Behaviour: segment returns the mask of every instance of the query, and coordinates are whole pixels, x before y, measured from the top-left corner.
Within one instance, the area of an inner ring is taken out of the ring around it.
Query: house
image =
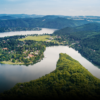
[[[45,42],[50,42],[52,40],[48,40]]]
[[[48,39],[52,40],[54,38],[51,37]]]
[[[26,52],[22,52],[25,54],[26,54]]]
[[[62,38],[59,36],[57,36],[57,38]]]
[[[30,54],[33,54],[33,52],[30,52]]]
[[[37,51],[39,50],[35,51],[35,54],[38,55],[39,51]]]
[[[24,52],[23,53],[25,54],[29,51],[27,50]]]
[[[8,48],[3,48],[3,50],[8,50]]]
[[[30,57],[34,57],[34,55],[30,54],[27,55]]]

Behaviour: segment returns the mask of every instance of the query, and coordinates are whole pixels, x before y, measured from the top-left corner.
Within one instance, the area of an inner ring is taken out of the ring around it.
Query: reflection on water
[[[28,81],[36,79],[49,73],[56,69],[56,64],[58,60],[59,56],[59,53],[65,53],[69,55],[73,58],[77,60],[89,71],[95,76],[100,79],[100,69],[95,66],[90,62],[83,57],[78,53],[78,51],[73,50],[75,49],[70,48],[67,46],[54,46],[50,47],[46,47],[46,49],[44,53],[44,57],[42,61],[41,59],[41,62],[39,62],[33,65],[29,65],[28,67],[24,65],[11,65],[1,64],[0,67],[0,92],[1,92],[8,89],[12,88],[16,83],[23,82],[28,82]]]

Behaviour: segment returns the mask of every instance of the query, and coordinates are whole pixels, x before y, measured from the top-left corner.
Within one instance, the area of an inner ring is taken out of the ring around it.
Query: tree
[[[15,59],[12,59],[12,62],[15,63]]]

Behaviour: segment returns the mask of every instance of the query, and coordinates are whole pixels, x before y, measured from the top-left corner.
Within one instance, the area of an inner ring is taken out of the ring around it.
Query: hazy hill
[[[5,19],[3,18],[6,17],[6,19],[10,19],[7,17],[6,16],[12,17],[12,19],[23,18],[32,18],[43,17],[45,15],[39,15],[31,14],[33,15],[21,14],[0,14],[0,18],[1,17],[0,19]]]
[[[4,27],[3,28],[7,27],[11,28],[12,27],[41,27],[50,28],[54,28],[59,29],[67,27],[73,27],[81,25],[88,23],[90,23],[88,21],[84,20],[72,20],[60,17],[54,16],[44,16],[46,17],[36,18],[20,18],[16,19],[4,20],[0,20],[0,27]]]
[[[14,17],[8,16],[0,16],[0,19],[5,20],[10,19],[14,19]]]

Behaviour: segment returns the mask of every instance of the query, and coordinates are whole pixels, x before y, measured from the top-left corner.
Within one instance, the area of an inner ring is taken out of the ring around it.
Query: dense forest
[[[0,32],[4,32],[8,31],[12,30],[11,31],[15,30],[15,31],[19,30],[20,32],[21,28],[25,30],[25,29],[29,29],[32,28],[30,29],[38,27],[41,28],[52,28],[59,29],[64,28],[70,26],[68,27],[73,27],[81,25],[88,23],[90,23],[86,20],[75,20],[64,18],[57,16],[43,16],[45,17],[35,18],[22,18],[14,19],[4,20],[0,20]]]
[[[69,27],[59,30],[58,29],[55,33],[54,31],[54,35],[60,36],[61,37],[59,41],[69,41],[69,45],[77,50],[84,56],[88,59],[95,64],[100,65],[100,58],[99,60],[100,56],[100,39],[99,41],[100,35],[100,23],[90,23],[88,24],[76,27],[73,28]]]
[[[79,51],[82,55],[89,59],[89,60],[95,64],[100,65],[100,34],[98,35],[96,35],[82,40],[82,42],[81,40],[79,44],[75,44],[75,49]],[[100,32],[99,31],[99,33],[100,33]]]
[[[28,27],[1,27],[0,29],[0,33],[5,32],[18,31],[37,31],[41,30],[41,28],[35,27],[36,28]]]
[[[16,84],[13,88],[8,91],[4,91],[6,92],[0,94],[0,98],[3,99],[32,99],[49,99],[47,98],[54,99],[69,99],[67,100],[76,99],[95,99],[100,98],[100,80],[95,77],[86,69],[77,61],[72,58],[66,54],[61,53],[58,61],[57,64],[56,70],[55,70],[49,74],[45,75],[38,79],[30,81],[31,82],[20,83]]]

